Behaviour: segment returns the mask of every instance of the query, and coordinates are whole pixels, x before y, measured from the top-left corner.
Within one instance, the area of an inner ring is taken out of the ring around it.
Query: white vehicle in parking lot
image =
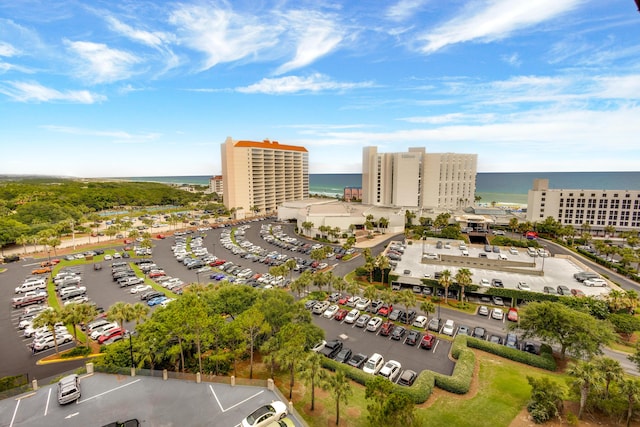
[[[323,314],[323,317],[330,319],[333,318],[333,317],[339,309],[339,306],[334,304],[328,307]]]
[[[455,327],[454,321],[450,319],[447,319],[442,329],[442,333],[446,335],[452,336],[454,335]]]
[[[112,322],[105,325],[99,327],[92,330],[90,337],[95,340],[108,331],[114,329],[118,328],[119,326],[117,322]]]
[[[130,292],[131,294],[135,294],[146,291],[151,289],[153,288],[149,285],[144,284],[140,284],[131,288]]]
[[[594,279],[589,279],[585,280],[582,282],[585,286],[592,287],[606,287],[607,285],[606,281],[604,279],[598,278],[592,278]]]
[[[372,317],[367,324],[366,329],[371,332],[375,332],[379,329],[383,322],[382,318],[378,317]]]
[[[347,323],[351,324],[355,322],[360,315],[360,311],[359,310],[354,308],[348,313],[344,320],[345,323]]]
[[[492,318],[498,320],[503,320],[504,314],[503,310],[499,308],[494,308],[491,315]]]
[[[47,336],[40,340],[36,340],[32,343],[34,351],[39,351],[55,347],[56,342],[59,345],[67,342],[71,342],[73,339],[73,335],[66,333],[61,334],[57,335],[54,342],[53,335]]]
[[[417,327],[423,329],[426,327],[428,320],[426,316],[420,315],[421,316],[417,316],[412,325],[412,326]]]
[[[378,373],[379,375],[388,379],[393,382],[395,382],[399,376],[401,372],[401,364],[394,360],[389,360],[380,370]]]
[[[520,281],[519,283],[518,281],[517,287],[518,289],[526,291],[531,291],[531,289],[529,285],[525,282],[524,281]]]

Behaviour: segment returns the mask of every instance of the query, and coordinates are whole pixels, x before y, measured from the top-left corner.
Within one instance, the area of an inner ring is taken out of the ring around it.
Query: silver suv
[[[77,374],[72,374],[62,378],[58,383],[58,401],[61,405],[70,403],[77,400],[81,397],[80,382]]]

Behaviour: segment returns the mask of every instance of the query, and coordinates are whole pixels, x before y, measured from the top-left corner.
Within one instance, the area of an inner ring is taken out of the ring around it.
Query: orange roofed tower
[[[224,203],[227,209],[236,209],[238,216],[244,213],[261,214],[267,214],[276,213],[278,205],[286,201],[297,200],[308,198],[309,187],[308,152],[305,147],[282,144],[276,141],[265,140],[261,142],[240,140],[236,142],[229,136],[221,146],[222,173],[224,184]]]

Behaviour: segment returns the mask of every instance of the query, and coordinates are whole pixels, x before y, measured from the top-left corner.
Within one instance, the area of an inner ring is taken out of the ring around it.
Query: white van
[[[15,293],[23,293],[39,289],[46,289],[46,283],[43,279],[39,281],[32,281],[25,283],[24,283],[19,286],[15,288]]]
[[[499,254],[498,255],[498,260],[508,260],[508,257],[505,255],[501,253]]]

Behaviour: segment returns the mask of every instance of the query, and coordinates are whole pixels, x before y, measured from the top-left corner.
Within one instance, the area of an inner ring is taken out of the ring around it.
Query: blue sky
[[[76,1],[0,0],[0,174],[50,174],[83,177],[126,176],[204,175],[220,174],[220,144],[226,139],[271,140],[308,147],[311,173],[361,173],[362,146],[377,145],[382,152],[396,152],[419,146],[430,152],[477,153],[480,172],[523,171],[637,171],[640,158],[640,16],[632,0],[515,0],[277,1]]]

